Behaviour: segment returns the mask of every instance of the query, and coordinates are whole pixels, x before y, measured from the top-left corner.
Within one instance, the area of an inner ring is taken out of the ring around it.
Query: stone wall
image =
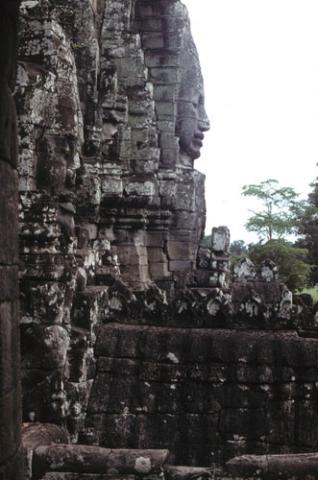
[[[19,450],[20,446],[20,425],[21,421],[20,392],[20,373],[18,307],[18,195],[17,160],[16,115],[13,94],[15,81],[17,41],[18,2],[12,1],[2,1],[0,8],[0,222],[1,226],[0,231],[0,478],[5,480],[22,478],[22,474]]]
[[[286,480],[298,479],[309,480],[316,477],[318,472],[317,464],[318,456],[316,453],[305,453],[293,455],[246,455],[235,458],[228,462],[226,468],[226,473],[222,475],[222,478],[228,480],[233,479],[242,480],[247,478],[251,480],[255,479],[272,480],[279,478]]]
[[[197,54],[191,35],[187,13],[180,1],[87,0],[55,1],[21,1],[21,40],[17,87],[20,147],[20,225],[22,366],[25,420],[66,423],[74,441],[83,425],[89,394],[95,371],[94,347],[96,326],[108,318],[110,292],[131,295],[149,290],[164,298],[170,296],[190,280],[196,265],[196,258],[205,223],[204,176],[193,169],[193,160],[199,156],[204,133],[209,127],[204,107],[203,82]],[[118,308],[120,295],[114,296],[112,307]]]
[[[201,465],[221,464],[234,456],[246,453],[266,454],[314,451],[317,447],[317,364],[318,340],[311,338],[301,338],[296,331],[266,331],[175,328],[109,324],[101,327],[96,348],[97,362],[97,375],[89,402],[86,435],[86,440],[110,447],[133,448],[169,448],[176,464]]]
[[[24,421],[59,424],[65,428],[67,441],[114,448],[170,448],[172,461],[189,465],[220,465],[232,456],[244,453],[293,452],[316,448],[317,321],[310,307],[300,301],[293,307],[291,294],[277,279],[275,268],[265,263],[258,272],[246,260],[238,263],[232,284],[229,269],[229,232],[224,226],[214,230],[210,248],[199,248],[205,221],[204,176],[193,168],[209,125],[204,108],[203,82],[197,52],[192,39],[187,12],[180,0],[26,0],[21,2],[21,44],[16,93],[19,129],[20,246],[23,413]],[[78,472],[46,473],[46,479],[74,478]],[[9,251],[16,244],[11,240],[2,251]],[[99,478],[94,470],[82,478]],[[11,220],[6,234],[16,227]],[[8,169],[8,157],[2,167]]]

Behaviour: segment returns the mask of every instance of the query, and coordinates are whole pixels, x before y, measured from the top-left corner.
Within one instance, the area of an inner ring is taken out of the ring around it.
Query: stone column
[[[19,318],[18,311],[18,199],[17,163],[15,106],[12,93],[15,80],[17,41],[18,0],[2,0],[0,7],[0,476],[1,480],[21,480],[23,476],[20,452],[20,427],[21,423],[20,390],[20,370],[18,322]]]

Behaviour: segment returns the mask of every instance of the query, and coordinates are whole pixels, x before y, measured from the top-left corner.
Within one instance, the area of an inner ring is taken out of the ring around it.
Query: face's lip
[[[203,141],[204,137],[204,135],[202,131],[199,131],[195,133],[194,138],[199,140],[202,141]]]
[[[196,134],[194,136],[192,143],[200,148],[204,145],[203,144],[204,134],[201,132],[196,132]]]

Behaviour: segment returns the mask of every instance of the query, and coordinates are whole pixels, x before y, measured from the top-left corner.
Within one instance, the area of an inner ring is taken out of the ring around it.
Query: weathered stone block
[[[136,17],[135,21],[141,32],[159,32],[161,33],[163,29],[163,19],[158,16],[147,16],[143,17]]]
[[[25,470],[24,453],[21,448],[18,448],[14,455],[5,463],[0,467],[0,476],[1,480],[13,479],[18,480],[18,479],[25,480]]]
[[[188,260],[171,260],[173,261],[169,261],[169,270],[172,272],[176,271],[180,272],[189,270],[189,272],[192,268],[192,262]]]
[[[141,265],[139,264],[131,264],[129,265],[121,265],[121,271],[122,279],[125,281],[135,283],[142,283],[145,285],[149,280],[149,273],[148,264]]]
[[[151,68],[150,73],[150,77],[152,81],[156,84],[171,85],[176,85],[178,82],[180,77],[180,73],[178,68],[173,66],[174,67],[155,67]]]
[[[13,300],[18,299],[18,267],[14,266],[12,267],[4,267],[0,266],[0,302],[9,300]]]
[[[0,102],[1,106],[0,115],[0,159],[2,159],[9,163],[15,169],[17,165],[17,150],[16,127],[17,120],[16,115],[15,106],[11,91],[5,78],[0,74]],[[10,24],[6,27],[10,29]],[[10,33],[8,33],[8,37],[10,38]],[[2,24],[2,28],[5,28]]]
[[[155,51],[147,50],[145,53],[145,64],[149,67],[174,67],[179,66],[180,61],[177,54],[169,51],[168,50],[163,52],[159,51]]]
[[[317,438],[317,415],[316,408],[314,403],[309,399],[304,401],[299,402],[296,407],[296,411],[297,419],[295,436],[297,445],[304,447],[310,447],[311,449],[315,449],[318,443]]]
[[[211,240],[212,250],[219,253],[223,252],[227,254],[229,254],[230,239],[230,233],[228,228],[226,227],[220,227],[216,228],[213,228],[212,232],[212,236]]]
[[[101,188],[102,195],[106,195],[107,196],[112,195],[121,196],[123,192],[123,183],[121,178],[116,178],[108,176],[102,179]]]
[[[147,253],[149,261],[149,262],[153,263],[155,262],[159,262],[163,263],[167,261],[167,257],[164,252],[162,248],[150,247],[147,249]]]
[[[153,247],[162,248],[167,237],[167,233],[166,232],[158,231],[148,231],[146,236],[145,239],[145,245],[148,247]]]
[[[92,473],[107,473],[112,474],[115,470],[117,474],[132,474],[143,475],[156,473],[160,473],[167,459],[169,451],[165,450],[123,450],[119,449],[113,450],[93,446],[61,444],[42,446],[37,447],[34,451],[32,461],[34,471],[36,475],[50,471]]]
[[[0,217],[1,221],[0,238],[0,264],[8,265],[13,263],[17,263],[18,241],[17,235],[18,227],[17,219],[18,203],[17,190],[18,192],[17,174],[8,163],[0,162],[0,178],[6,179],[0,191]]]
[[[125,246],[118,245],[117,250],[119,261],[122,264],[126,267],[130,265],[138,265],[143,266],[147,265],[148,261],[147,251],[145,247]]]
[[[304,454],[280,455],[245,455],[231,459],[226,466],[226,470],[231,476],[231,478],[257,478],[261,477],[267,480],[277,478],[289,479],[294,478],[300,478],[305,479],[313,477],[317,474],[317,455],[312,453],[302,453]]]
[[[43,480],[137,480],[138,477],[131,475],[125,474],[127,475],[111,474],[95,474],[75,473],[52,472],[44,474]]]
[[[160,164],[163,168],[172,169],[174,168],[177,162],[178,154],[178,149],[179,148],[175,147],[171,149],[165,148],[163,148],[161,152],[160,163]],[[176,189],[176,187],[174,184],[174,189]],[[164,196],[165,200],[167,199]]]
[[[180,261],[185,258],[191,258],[191,250],[192,250],[189,244],[185,242],[170,242],[172,241],[168,242],[168,253],[169,259],[173,261],[178,260]]]
[[[0,400],[0,442],[1,446],[0,459],[0,464],[5,460],[11,458],[16,452],[17,446],[20,442],[21,415],[20,404],[20,399],[21,391],[19,387],[16,387],[6,393],[1,391]]]
[[[169,278],[171,277],[171,273],[169,270],[167,261],[163,262],[152,262],[149,266],[149,270],[151,277],[153,280],[165,278]]]
[[[143,44],[144,48],[151,50],[155,50],[164,48],[165,44],[165,39],[163,33],[161,32],[155,33],[157,32],[145,32],[142,37]]]
[[[19,342],[19,328],[18,305],[17,300],[13,300],[0,303],[0,379],[0,395],[9,395],[15,389],[16,389],[20,379],[19,369],[17,367],[20,361]],[[9,407],[3,405],[3,409],[7,409]],[[4,417],[2,421],[6,421]]]
[[[132,182],[126,183],[125,187],[125,191],[128,195],[132,195],[150,197],[154,196],[156,192],[156,188],[155,184],[151,181],[141,182],[143,181],[136,181]]]
[[[22,429],[22,437],[23,447],[27,449],[33,449],[39,446],[44,445],[49,445],[55,443],[68,443],[68,437],[67,432],[63,428],[56,425],[47,423],[45,424],[34,422],[30,423],[24,423]]]
[[[288,399],[283,402],[271,402],[268,409],[267,416],[268,431],[267,436],[269,443],[278,445],[281,444],[294,445],[296,439],[295,435],[296,419],[295,415],[296,407],[295,400]]]
[[[230,433],[236,435],[248,435],[250,439],[257,439],[261,437],[266,436],[267,432],[266,412],[265,409],[255,409],[251,410],[243,409],[238,409],[232,410],[230,409],[222,411],[220,418],[220,432],[225,433]]]
[[[214,415],[193,415],[189,414],[182,417],[178,415],[164,414],[147,415],[145,414],[139,415],[124,414],[120,415],[103,415],[103,431],[101,435],[101,441],[104,445],[108,444],[112,446],[116,444],[121,445],[126,448],[133,444],[139,448],[152,448],[149,446],[155,444],[161,448],[168,448],[173,442],[175,450],[178,450],[178,445],[192,444],[201,444],[214,442],[217,436],[216,426],[217,426],[218,417]]]
[[[120,58],[115,60],[117,71],[122,83],[126,87],[134,87],[138,86],[140,87],[144,87],[147,80],[147,69],[144,64],[142,58],[138,57],[131,56],[131,57]]]

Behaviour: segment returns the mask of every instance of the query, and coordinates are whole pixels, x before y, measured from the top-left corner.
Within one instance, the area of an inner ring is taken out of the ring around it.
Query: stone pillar
[[[20,432],[21,418],[20,395],[20,381],[19,374],[20,368],[18,322],[19,318],[18,313],[18,205],[17,197],[18,189],[17,175],[16,132],[15,106],[12,93],[15,80],[18,7],[18,1],[12,0],[3,0],[0,6],[0,227],[0,375],[0,480],[21,480],[23,476],[20,452]]]
[[[201,287],[228,289],[230,282],[230,270],[229,266],[230,254],[230,232],[227,226],[220,226],[212,229],[210,246],[204,247],[200,247],[197,259],[197,270],[195,274],[196,287]]]

